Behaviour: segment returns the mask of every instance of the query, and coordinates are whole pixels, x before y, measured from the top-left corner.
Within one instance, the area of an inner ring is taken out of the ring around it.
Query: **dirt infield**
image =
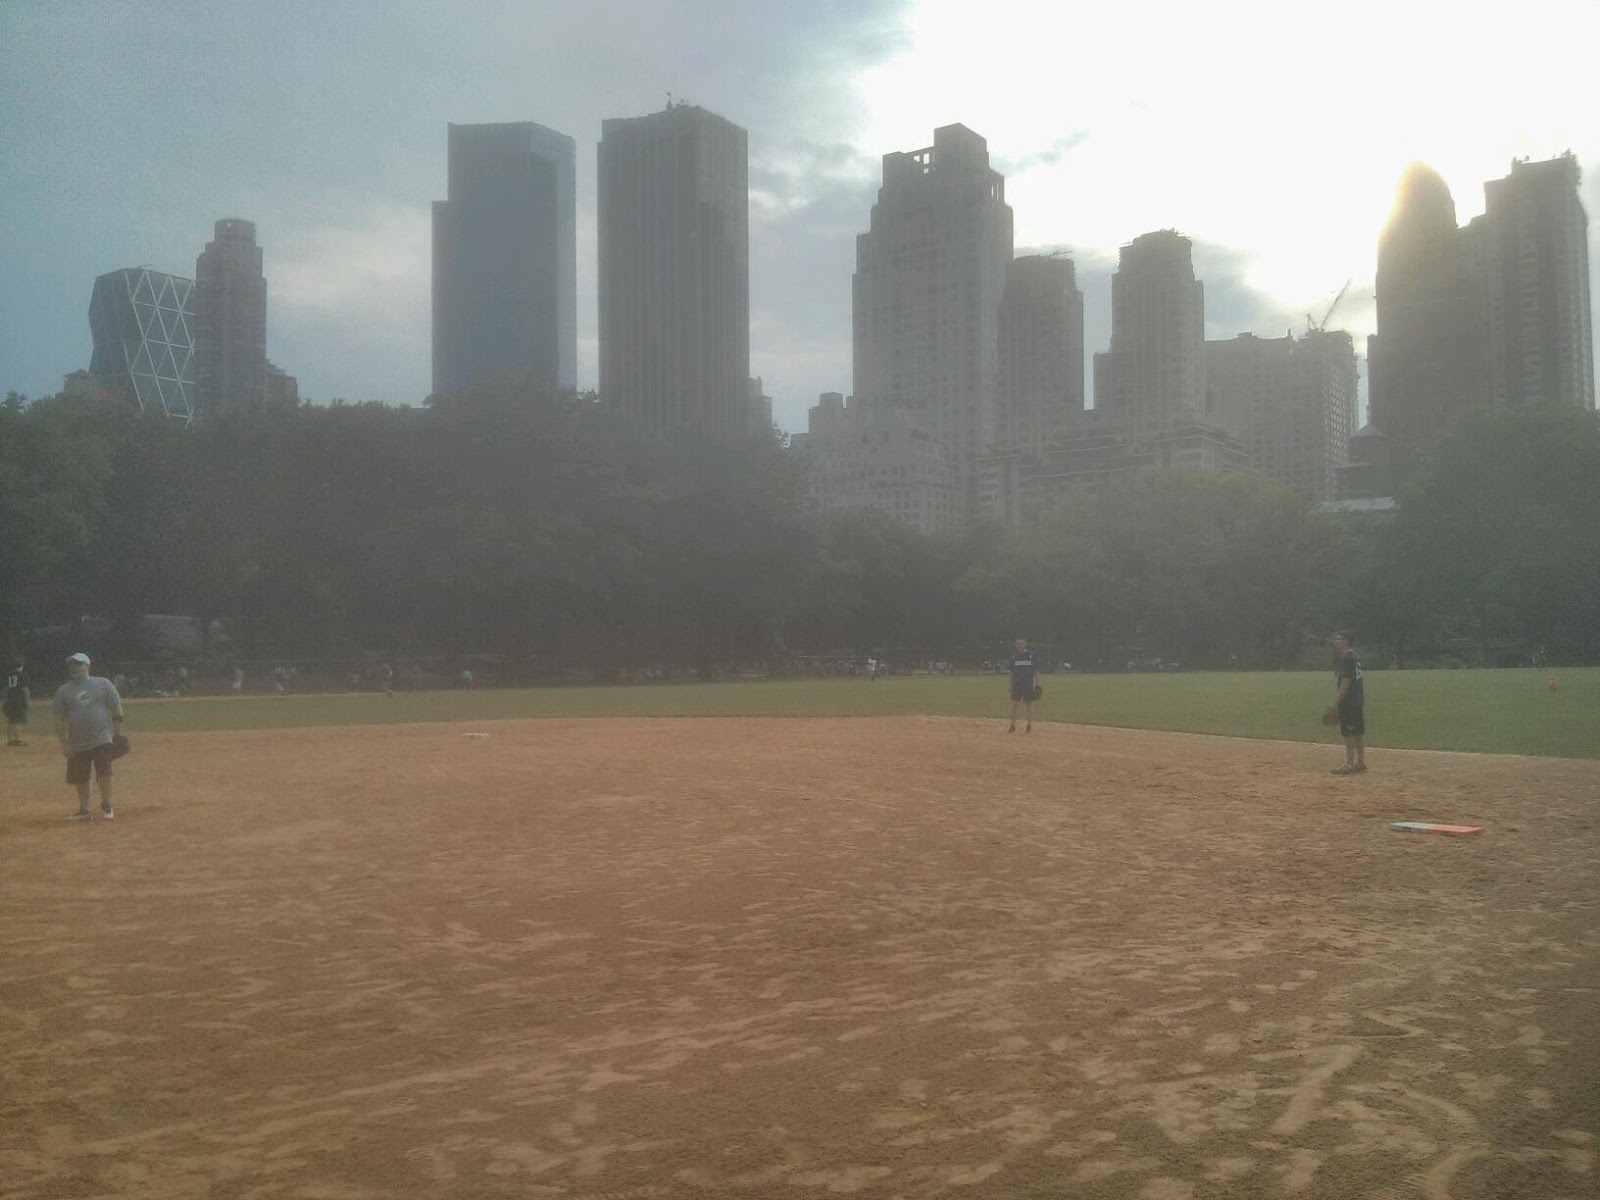
[[[0,1195],[7,1197],[585,1198],[862,1197],[1590,1197],[1600,1188],[1600,832],[1600,763],[1373,750],[1369,775],[1337,780],[1330,747],[1047,725],[1025,738],[992,721],[902,719],[538,721],[143,737],[119,770],[118,820],[72,825],[59,760],[44,740],[0,756]],[[1487,825],[1471,840],[1390,832],[1401,818]]]

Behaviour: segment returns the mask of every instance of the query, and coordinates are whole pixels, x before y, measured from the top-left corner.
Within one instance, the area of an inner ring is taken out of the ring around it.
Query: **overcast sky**
[[[1579,155],[1586,209],[1600,212],[1600,125],[1593,79],[1600,24],[1597,0],[1527,0],[1494,10],[1442,0],[1356,0],[1340,5],[986,0],[587,0],[573,3],[395,0],[0,0],[0,389],[47,394],[91,356],[86,307],[95,275],[140,264],[189,277],[218,217],[254,219],[269,281],[268,353],[313,398],[419,403],[430,384],[430,201],[445,198],[446,123],[534,120],[578,141],[579,382],[596,384],[595,151],[603,118],[653,112],[671,95],[713,110],[750,131],[752,370],[765,378],[780,426],[800,430],[817,392],[850,389],[850,291],[855,235],[866,228],[884,153],[930,145],[934,127],[959,121],[985,137],[1014,209],[1017,249],[1069,247],[1079,266],[1090,354],[1109,343],[1109,279],[1118,246],[1145,231],[1173,227],[1195,239],[1210,337],[1298,332],[1354,280],[1330,326],[1371,333],[1376,240],[1407,162],[1428,161],[1451,185],[1462,222],[1483,210],[1482,182],[1506,174],[1513,156]]]

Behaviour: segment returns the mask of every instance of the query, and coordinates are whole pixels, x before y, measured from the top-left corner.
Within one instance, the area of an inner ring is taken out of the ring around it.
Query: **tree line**
[[[966,661],[997,655],[1020,633],[1085,668],[1159,659],[1195,666],[1279,667],[1321,664],[1328,630],[1353,625],[1362,644],[1401,664],[1600,660],[1600,438],[1592,413],[1554,409],[1476,414],[1459,425],[1386,520],[1352,522],[1258,476],[1151,472],[1072,501],[1029,529],[975,528],[960,538],[929,538],[873,514],[807,511],[802,461],[771,435],[732,446],[645,436],[593,397],[504,386],[410,408],[340,404],[218,415],[185,430],[128,410],[62,396],[0,404],[0,649],[36,650],[45,631],[80,640],[92,618],[102,658],[142,659],[142,614],[184,614],[229,638],[210,658],[336,660],[372,651],[416,658],[492,654],[514,679],[580,672],[603,679],[659,664],[714,675],[734,663],[787,672],[806,651]]]

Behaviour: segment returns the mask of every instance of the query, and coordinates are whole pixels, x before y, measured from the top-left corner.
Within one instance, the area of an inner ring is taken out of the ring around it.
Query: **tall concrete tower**
[[[682,428],[719,440],[734,440],[750,432],[748,153],[746,130],[695,105],[677,104],[644,117],[604,120],[598,152],[600,359],[600,388],[603,399],[629,412],[641,427],[659,435]]]
[[[1247,447],[1252,468],[1321,501],[1336,498],[1339,473],[1346,463],[1348,442],[1355,432],[1358,381],[1353,339],[1347,332],[1310,329],[1300,341],[1291,336],[1267,340],[1247,333],[1228,341],[1205,342],[1208,419],[1226,428]]]
[[[448,199],[433,204],[433,392],[451,393],[496,380],[531,381],[557,390],[576,387],[576,255],[575,144],[572,138],[531,122],[448,126]]]
[[[198,256],[191,303],[194,316],[194,374],[196,414],[204,414],[230,409],[259,406],[266,402],[267,376],[266,336],[267,314],[267,287],[254,222],[227,217],[214,223],[214,238]]]
[[[1111,350],[1095,356],[1095,407],[1126,432],[1137,436],[1198,420],[1205,414],[1204,333],[1203,285],[1194,276],[1191,240],[1170,229],[1144,234],[1120,249],[1118,270],[1113,277]]]
[[[1023,256],[1009,263],[999,319],[1000,352],[996,443],[1004,450],[1037,454],[1050,443],[1066,434],[1074,419],[1083,415],[1085,398],[1084,301],[1075,279],[1075,266],[1071,259],[1053,256]]]
[[[1457,228],[1455,202],[1441,176],[1423,164],[1413,164],[1402,177],[1395,207],[1380,239],[1376,288],[1376,334],[1368,340],[1370,423],[1391,439],[1402,460],[1411,457],[1438,436],[1461,411],[1490,402],[1483,224]]]
[[[1516,161],[1507,177],[1486,183],[1486,272],[1492,401],[1497,407],[1544,401],[1595,409],[1595,397],[1587,217],[1579,198],[1580,171],[1571,153],[1543,162]]]
[[[1000,308],[1013,251],[1013,213],[1005,198],[1004,178],[989,166],[986,139],[959,124],[936,129],[932,147],[884,155],[882,183],[868,232],[858,235],[853,294],[854,394],[865,418],[885,407],[903,412],[942,443],[956,461],[964,489],[975,496],[975,463],[996,439]]]
[[[1586,216],[1578,197],[1579,171],[1571,154],[1544,163],[1514,162],[1510,176],[1486,183],[1486,212],[1463,228],[1457,226],[1454,202],[1444,181],[1429,168],[1416,163],[1403,175],[1394,212],[1380,239],[1376,298],[1377,334],[1368,340],[1371,424],[1391,439],[1400,472],[1446,433],[1456,417],[1470,408],[1549,402],[1594,409],[1595,399]]]

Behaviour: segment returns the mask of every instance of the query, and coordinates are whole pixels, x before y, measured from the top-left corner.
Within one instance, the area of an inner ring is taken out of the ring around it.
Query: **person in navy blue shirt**
[[[1026,720],[1025,733],[1032,733],[1032,705],[1037,682],[1038,666],[1035,652],[1029,648],[1026,638],[1017,638],[1010,660],[1010,691],[1011,701],[1009,734],[1016,732],[1016,720],[1018,704],[1023,703],[1026,709]]]
[[[1353,633],[1341,630],[1334,638],[1334,660],[1336,687],[1335,705],[1346,750],[1346,762],[1333,770],[1333,774],[1344,775],[1364,773],[1367,769],[1364,759],[1364,740],[1366,729],[1364,715],[1364,670],[1353,649]]]

